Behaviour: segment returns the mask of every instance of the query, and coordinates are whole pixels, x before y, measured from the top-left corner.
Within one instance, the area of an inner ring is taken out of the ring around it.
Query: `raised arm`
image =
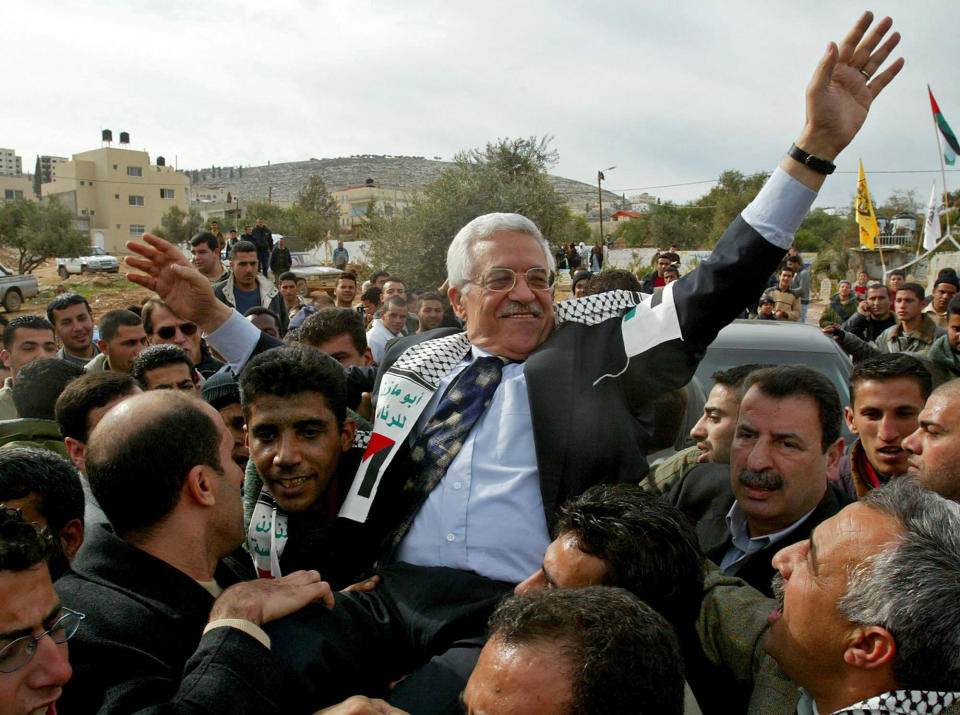
[[[189,263],[181,251],[166,240],[150,234],[143,234],[143,243],[131,241],[126,244],[127,248],[139,256],[130,256],[125,259],[128,265],[143,273],[128,273],[128,279],[157,293],[179,317],[195,321],[205,333],[211,333],[228,320],[232,313],[232,309],[217,299],[208,280]]]
[[[866,11],[839,45],[830,41],[806,90],[806,121],[795,144],[803,151],[831,162],[854,138],[864,123],[872,102],[899,72],[904,64],[903,58],[898,58],[882,71],[877,72],[901,39],[896,31],[887,36],[893,22],[888,16],[871,29],[873,13]],[[780,166],[796,179],[816,192],[826,176],[789,157],[785,157]]]

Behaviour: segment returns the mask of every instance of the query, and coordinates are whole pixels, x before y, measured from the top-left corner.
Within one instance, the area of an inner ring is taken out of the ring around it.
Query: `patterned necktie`
[[[483,357],[476,360],[463,371],[440,401],[436,411],[411,451],[411,458],[420,468],[418,485],[424,496],[439,482],[458,453],[477,420],[488,407],[500,382],[503,364],[499,357]]]

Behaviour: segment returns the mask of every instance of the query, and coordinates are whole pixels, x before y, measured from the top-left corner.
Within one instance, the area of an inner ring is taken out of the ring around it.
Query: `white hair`
[[[458,288],[464,293],[468,292],[470,282],[474,277],[474,245],[498,232],[518,232],[527,234],[536,239],[544,253],[547,266],[551,272],[555,271],[555,261],[548,244],[538,228],[530,219],[515,213],[489,213],[477,217],[460,229],[449,246],[447,256],[447,276],[450,287]]]

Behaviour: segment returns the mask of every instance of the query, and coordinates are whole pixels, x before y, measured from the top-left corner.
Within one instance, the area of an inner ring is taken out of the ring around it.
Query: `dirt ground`
[[[108,311],[142,303],[144,299],[153,296],[151,292],[127,280],[125,276],[130,270],[121,260],[119,272],[115,274],[104,273],[74,274],[64,281],[57,275],[55,259],[46,259],[44,264],[33,271],[38,280],[40,292],[38,297],[25,302],[20,311],[7,314],[7,318],[22,314],[45,315],[46,304],[53,297],[56,287],[62,285],[69,291],[79,292],[87,297],[95,315],[102,315]],[[4,265],[15,266],[17,261],[10,256],[2,255]]]

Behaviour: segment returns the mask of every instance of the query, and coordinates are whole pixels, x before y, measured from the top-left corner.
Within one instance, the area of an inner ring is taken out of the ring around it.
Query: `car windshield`
[[[108,255],[104,249],[100,247],[92,247],[87,255],[94,256],[101,256]]]
[[[816,352],[802,352],[759,349],[718,349],[710,348],[696,370],[696,375],[707,392],[714,386],[711,376],[716,370],[725,369],[744,364],[803,365],[813,368],[828,377],[837,389],[844,405],[849,405],[849,392],[847,381],[851,366],[838,359],[836,354]]]

